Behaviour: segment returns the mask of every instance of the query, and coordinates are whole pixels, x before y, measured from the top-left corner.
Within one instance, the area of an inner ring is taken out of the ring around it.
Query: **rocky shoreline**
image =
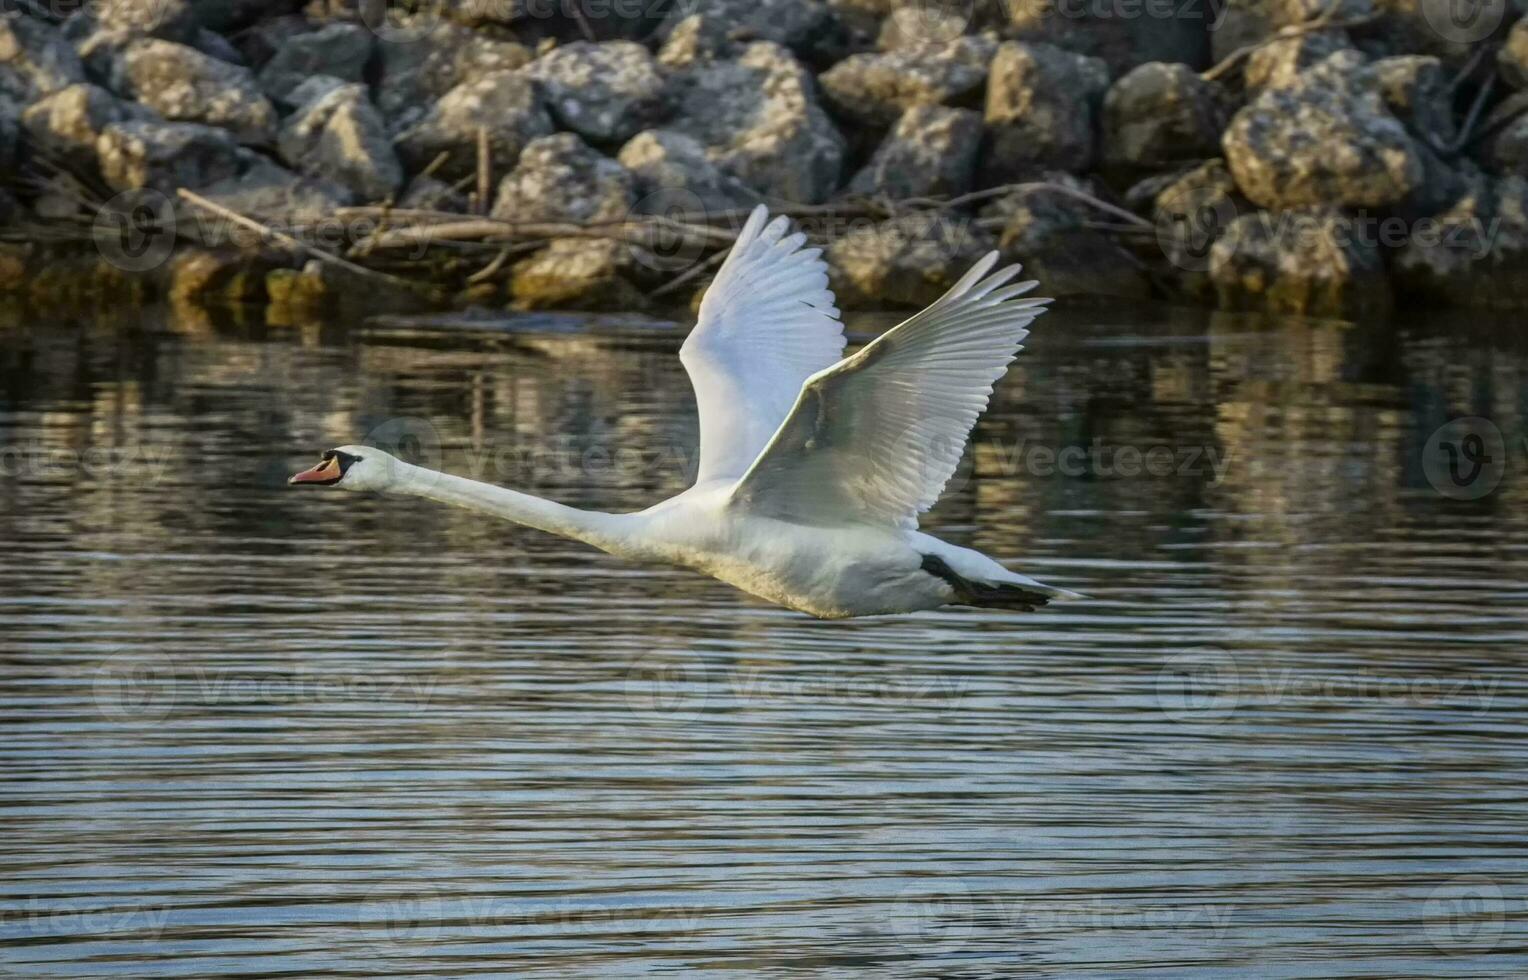
[[[351,292],[385,305],[637,310],[691,303],[749,208],[762,201],[795,216],[826,255],[846,309],[928,303],[988,248],[1024,263],[1051,295],[1148,299],[1347,318],[1383,315],[1398,303],[1512,309],[1528,307],[1528,20],[1503,0],[1487,0],[1467,19],[1441,0],[1230,0],[1221,5],[1145,0],[475,0],[387,5],[377,0],[8,0],[0,5],[0,105],[0,288],[36,298],[51,290],[160,292],[185,301],[323,305]]]

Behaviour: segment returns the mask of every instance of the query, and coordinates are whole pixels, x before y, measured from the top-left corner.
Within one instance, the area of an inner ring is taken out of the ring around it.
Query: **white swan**
[[[933,505],[956,468],[972,428],[1047,300],[1021,297],[1037,283],[1010,284],[1018,265],[990,274],[999,256],[990,253],[936,303],[841,361],[845,340],[820,250],[802,248],[806,239],[761,207],[753,213],[702,302],[698,322],[680,351],[698,400],[701,440],[698,480],[688,491],[640,513],[620,515],[581,511],[521,493],[417,467],[368,446],[347,446],[324,453],[321,464],[291,478],[293,484],[418,495],[585,542],[617,556],[673,563],[702,571],[753,595],[824,619],[905,613],[954,604],[1030,609],[1077,594],[1041,584],[975,551],[946,543],[918,531],[917,516]]]

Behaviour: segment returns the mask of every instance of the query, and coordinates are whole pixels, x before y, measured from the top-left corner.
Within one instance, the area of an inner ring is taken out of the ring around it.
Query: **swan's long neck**
[[[630,551],[632,533],[627,516],[580,510],[527,494],[419,467],[409,466],[407,471],[388,488],[389,492],[418,496],[502,519],[587,543],[606,550]]]

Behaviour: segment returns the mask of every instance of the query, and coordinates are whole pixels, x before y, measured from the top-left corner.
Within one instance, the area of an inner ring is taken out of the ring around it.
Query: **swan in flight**
[[[703,300],[697,322],[680,351],[700,408],[700,461],[696,485],[663,503],[633,515],[582,511],[522,493],[414,466],[369,446],[346,446],[324,453],[320,465],[291,477],[291,484],[420,496],[588,543],[615,556],[687,566],[780,605],[826,619],[906,613],[953,604],[1027,611],[1077,594],[1042,584],[976,551],[943,542],[918,530],[918,515],[933,506],[958,465],[973,426],[1048,300],[1024,297],[1037,283],[1011,283],[1021,269],[1015,265],[993,273],[999,255],[991,252],[935,303],[845,359],[845,338],[821,253],[762,206],[753,212]]]

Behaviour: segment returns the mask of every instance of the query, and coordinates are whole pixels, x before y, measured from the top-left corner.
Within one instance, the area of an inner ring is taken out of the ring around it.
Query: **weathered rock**
[[[889,126],[912,106],[941,104],[960,105],[977,101],[997,47],[994,39],[986,35],[968,35],[947,43],[932,43],[880,52],[853,55],[833,67],[818,78],[827,99],[837,112],[860,123],[873,126]]]
[[[950,43],[965,34],[970,26],[972,18],[957,5],[947,5],[936,3],[916,3],[893,10],[885,19],[877,39],[877,47],[884,52],[902,48],[915,48],[930,44]]]
[[[1453,67],[1458,67],[1471,56],[1480,44],[1505,35],[1510,25],[1509,0],[1485,0],[1477,4],[1452,4],[1438,0],[1372,0],[1373,10],[1381,16],[1376,23],[1365,25],[1366,47],[1394,55],[1423,53],[1437,56]],[[1358,2],[1357,10],[1367,5],[1360,0],[1346,0],[1350,4]]]
[[[153,37],[192,45],[203,25],[196,8],[189,0],[103,0],[97,7],[96,20],[99,29],[107,31],[119,31],[134,37]]]
[[[466,196],[454,190],[452,185],[428,176],[419,176],[410,181],[397,202],[397,207],[404,209],[433,210],[450,212],[465,213],[468,209],[470,202]]]
[[[939,106],[916,106],[907,110],[879,147],[870,161],[849,183],[848,193],[863,195],[885,195],[895,200],[935,195],[959,195],[971,190],[982,137],[982,117],[977,111]]]
[[[266,226],[332,249],[344,247],[344,228],[335,214],[336,209],[353,203],[353,198],[335,184],[298,175],[253,154],[244,156],[242,171],[207,186],[198,192],[202,197]],[[178,229],[195,237],[204,245],[214,247],[230,244],[243,248],[266,248],[282,251],[288,248],[275,237],[259,233],[187,204],[180,209]]]
[[[514,266],[511,286],[515,307],[521,309],[560,309],[605,310],[626,312],[642,309],[646,304],[641,291],[634,282],[642,272],[633,247],[616,241],[597,239],[555,239],[546,248]]]
[[[671,127],[703,143],[712,161],[759,193],[789,201],[817,204],[838,189],[845,153],[845,140],[815,100],[812,78],[785,48],[764,41],[750,45],[739,60],[700,64],[677,79],[679,109]]]
[[[1236,115],[1221,139],[1227,161],[1244,195],[1262,207],[1280,209],[1325,205],[1358,208],[1385,207],[1400,204],[1421,187],[1425,177],[1423,161],[1404,125],[1389,112],[1375,85],[1358,69],[1361,60],[1341,52],[1302,75],[1294,88],[1265,91]]]
[[[1218,21],[1210,32],[1212,59],[1218,62],[1240,49],[1264,42],[1276,36],[1281,29],[1305,24],[1323,14],[1327,7],[1339,7],[1331,12],[1334,21],[1345,23],[1371,17],[1374,12],[1374,0],[1226,0],[1218,13]]]
[[[979,258],[994,247],[993,239],[970,218],[953,212],[941,213],[922,212],[851,231],[831,244],[827,254],[833,288],[842,306],[861,308],[884,308],[890,306],[923,307],[942,296]]]
[[[1208,294],[1211,284],[1208,275],[1212,247],[1238,217],[1256,210],[1241,195],[1223,160],[1215,158],[1177,177],[1155,195],[1152,211],[1158,245],[1174,271],[1180,289],[1187,296],[1201,300]]]
[[[107,125],[152,114],[129,103],[124,103],[105,90],[87,83],[80,83],[58,91],[37,101],[24,112],[22,122],[34,146],[49,156],[57,158],[78,169],[89,171],[96,166],[98,139]]]
[[[1221,109],[1223,97],[1215,85],[1184,65],[1150,62],[1131,70],[1110,88],[1103,102],[1103,156],[1109,164],[1133,167],[1158,167],[1184,160],[1203,159],[1217,155],[1223,120]]]
[[[477,172],[478,130],[486,130],[493,164],[497,170],[513,166],[530,140],[551,134],[555,129],[543,103],[538,83],[515,72],[497,71],[456,87],[439,100],[420,121],[396,138],[397,148],[406,167],[413,171],[423,170],[440,154],[447,154],[447,162],[437,172],[446,179],[457,179]]]
[[[191,0],[201,25],[210,30],[227,35],[260,19],[294,13],[305,5],[306,0]],[[157,3],[161,0],[137,0],[141,3]]]
[[[19,13],[0,14],[0,94],[24,103],[86,80],[84,67],[73,48],[56,29],[41,21]]]
[[[495,217],[510,221],[541,222],[606,222],[622,220],[630,214],[636,198],[633,178],[623,166],[597,152],[572,133],[562,133],[533,141],[525,148],[515,169],[501,182],[493,211]]]
[[[0,98],[0,172],[11,172],[16,166],[20,153],[20,144],[23,127],[21,109],[7,99]]]
[[[650,130],[635,137],[621,149],[617,161],[631,173],[636,183],[637,204],[634,209],[641,213],[667,213],[672,210],[718,212],[751,207],[760,202],[759,195],[715,165],[707,155],[705,147],[692,137],[668,130]]]
[[[1528,177],[1528,91],[1518,91],[1511,95],[1487,115],[1481,126],[1482,131],[1492,134],[1484,143],[1481,153],[1481,161],[1495,173]]]
[[[1211,250],[1210,271],[1221,305],[1226,308],[1349,318],[1383,314],[1392,307],[1391,291],[1380,250],[1341,213],[1328,208],[1245,215],[1233,221]]]
[[[665,83],[652,56],[644,46],[630,41],[611,41],[598,44],[578,42],[552,50],[532,63],[525,72],[543,84],[547,104],[558,124],[600,144],[624,140],[647,128],[662,111]]]
[[[1196,69],[1207,67],[1209,56],[1207,21],[1211,9],[1208,5],[1186,4],[1178,0],[1145,0],[1130,11],[1118,4],[1100,3],[1060,4],[1017,0],[999,5],[1009,12],[1010,24],[1004,35],[1023,41],[1047,43],[1105,61],[1111,76],[1119,76],[1139,64],[1150,62],[1184,63]]]
[[[1508,84],[1517,89],[1528,88],[1528,18],[1523,18],[1514,23],[1505,42],[1499,50],[1497,55],[1498,69],[1501,76]]]
[[[1023,264],[1025,278],[1039,279],[1044,296],[1114,296],[1141,299],[1151,296],[1150,282],[1137,261],[1109,236],[1088,226],[1099,218],[1098,212],[1072,197],[1039,189],[1016,192],[1006,197],[994,210],[1009,215],[999,243],[1005,259]]]
[[[757,41],[768,41],[787,47],[804,56],[810,56],[817,51],[832,27],[830,10],[819,0],[687,0],[674,4],[657,32],[671,58],[680,57],[683,64],[738,56],[738,46]]]
[[[483,37],[458,24],[422,16],[404,21],[404,39],[393,39],[378,45],[382,73],[376,88],[376,100],[394,133],[398,133],[417,123],[443,97],[465,83],[471,83],[492,74],[520,69],[533,60],[531,50],[518,43]]]
[[[373,49],[373,34],[363,27],[355,24],[335,23],[314,32],[299,34],[283,43],[261,70],[258,77],[265,92],[273,98],[291,103],[292,92],[314,75],[323,74],[349,82],[361,82]]]
[[[274,108],[261,91],[251,71],[216,60],[186,45],[155,39],[142,39],[127,46],[113,68],[113,89],[125,96],[133,98],[171,121],[200,123],[230,130],[241,142],[262,144],[272,141],[278,119]]]
[[[130,120],[106,125],[97,141],[97,154],[102,175],[109,186],[119,191],[149,189],[172,196],[178,188],[198,189],[238,174],[241,168],[238,145],[225,130],[189,123],[165,123]]]
[[[1078,55],[1049,45],[1011,42],[1002,45],[994,56],[984,115],[990,143],[983,160],[983,180],[988,183],[1004,183],[1045,168],[1081,172],[1091,167],[1095,153],[1095,117],[1109,81],[1108,68],[1102,60]]]
[[[302,175],[330,180],[348,189],[358,200],[376,202],[391,198],[403,184],[404,175],[382,116],[370,100],[366,86],[356,84],[335,88],[299,108],[284,125],[277,144],[281,159]]]
[[[1399,292],[1426,301],[1481,308],[1528,309],[1528,183],[1515,176],[1480,185],[1444,212],[1414,224],[1406,246],[1396,252],[1392,263]]]
[[[1243,75],[1246,87],[1250,92],[1294,87],[1300,74],[1338,52],[1352,49],[1352,44],[1346,32],[1337,30],[1310,31],[1293,37],[1270,41],[1247,56]]]
[[[1364,67],[1361,83],[1372,83],[1391,112],[1406,125],[1417,141],[1431,141],[1440,146],[1453,140],[1457,129],[1453,118],[1450,79],[1438,58],[1430,56],[1400,56],[1381,59]]]

